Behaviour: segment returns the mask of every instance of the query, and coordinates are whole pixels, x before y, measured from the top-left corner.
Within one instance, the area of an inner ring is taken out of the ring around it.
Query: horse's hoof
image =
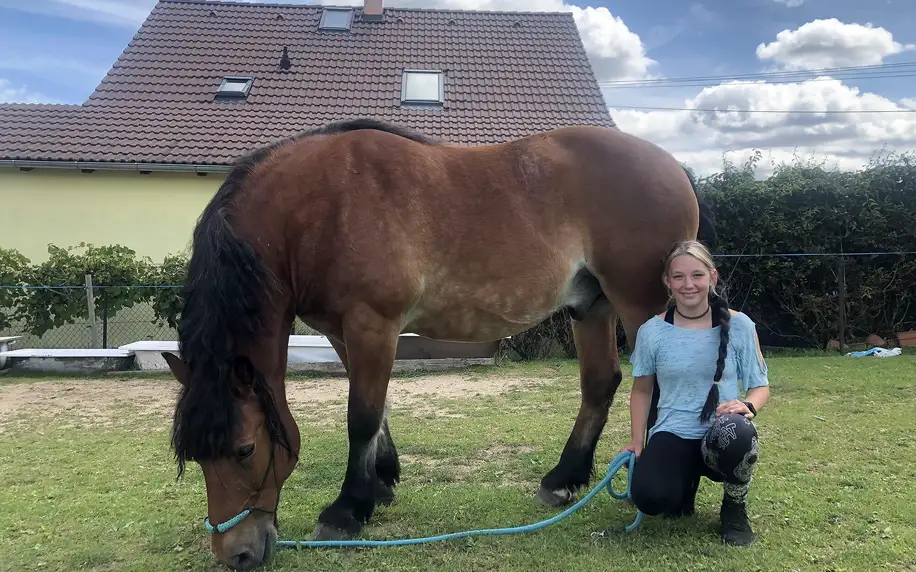
[[[536,496],[537,499],[540,504],[550,507],[562,507],[571,504],[575,499],[575,495],[567,489],[563,489],[549,490],[542,486],[539,490]]]
[[[381,483],[377,483],[375,491],[375,504],[378,506],[391,506],[395,501],[395,493],[393,488]]]
[[[315,528],[312,536],[312,540],[319,541],[329,541],[352,540],[356,536],[345,531],[330,525],[319,522]]]

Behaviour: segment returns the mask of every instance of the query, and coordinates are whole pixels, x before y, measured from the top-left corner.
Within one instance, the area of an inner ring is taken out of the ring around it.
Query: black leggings
[[[654,434],[635,463],[631,491],[633,502],[640,511],[649,516],[667,513],[676,513],[686,506],[691,508],[702,475],[716,482],[723,482],[725,498],[736,503],[745,503],[754,467],[758,459],[758,442],[756,428],[752,421],[739,414],[726,414],[718,417],[702,439],[685,439],[668,432],[661,431]]]

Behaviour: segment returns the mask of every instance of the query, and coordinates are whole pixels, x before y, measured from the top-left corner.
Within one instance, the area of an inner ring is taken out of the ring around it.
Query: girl
[[[730,310],[724,296],[717,290],[718,274],[709,251],[697,241],[678,243],[666,260],[663,281],[673,302],[665,313],[651,318],[639,328],[632,358],[634,381],[630,402],[632,442],[622,449],[636,453],[631,495],[634,503],[645,515],[683,516],[693,514],[695,498],[701,475],[725,485],[720,514],[722,540],[730,545],[749,545],[755,538],[746,513],[747,492],[758,457],[757,429],[751,420],[761,412],[769,398],[767,366],[761,353],[754,323],[746,314]],[[657,420],[649,429],[646,443],[649,413],[657,414]],[[739,377],[746,393],[745,400],[739,399]],[[651,402],[656,391],[657,409]]]

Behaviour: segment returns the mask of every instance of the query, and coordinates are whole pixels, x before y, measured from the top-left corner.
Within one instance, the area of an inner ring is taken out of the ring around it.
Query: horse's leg
[[[616,315],[610,303],[602,296],[579,321],[571,320],[572,331],[577,351],[580,370],[581,400],[579,411],[572,430],[556,466],[543,477],[537,496],[539,501],[550,506],[562,506],[572,501],[578,488],[588,483],[592,473],[595,448],[605,424],[613,397],[622,379],[621,371],[616,343]]]
[[[380,477],[377,467],[377,452],[393,450],[385,424],[387,390],[396,352],[399,331],[396,323],[385,320],[367,309],[346,317],[344,324],[344,343],[350,383],[347,418],[349,445],[348,463],[340,492],[337,498],[323,509],[319,517],[314,536],[318,540],[348,539],[359,535],[363,524],[372,516],[376,497],[376,482]]]
[[[400,466],[397,451],[389,430],[387,410],[381,427],[385,437],[379,440],[376,455],[376,470],[378,477],[376,481],[376,504],[387,506],[392,504],[395,499],[394,487],[400,479]],[[349,376],[346,347],[341,341],[328,337],[329,341],[340,358],[345,369]]]
[[[328,339],[333,348],[339,357],[346,372],[349,377],[349,370],[347,358],[346,346],[340,341],[332,337],[328,337]]]

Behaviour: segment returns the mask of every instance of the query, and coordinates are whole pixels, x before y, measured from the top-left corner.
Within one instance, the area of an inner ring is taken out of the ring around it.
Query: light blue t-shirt
[[[630,359],[635,377],[655,374],[660,390],[657,423],[649,430],[649,437],[659,431],[667,431],[684,438],[693,439],[702,438],[714,419],[704,425],[699,417],[713,381],[720,342],[720,326],[708,329],[692,330],[670,324],[658,316],[654,316],[638,328],[636,345]],[[740,398],[738,380],[743,380],[742,388],[745,393],[751,388],[768,385],[768,372],[766,362],[758,354],[755,337],[756,325],[746,314],[738,312],[731,317],[725,367],[719,386],[720,403]]]

